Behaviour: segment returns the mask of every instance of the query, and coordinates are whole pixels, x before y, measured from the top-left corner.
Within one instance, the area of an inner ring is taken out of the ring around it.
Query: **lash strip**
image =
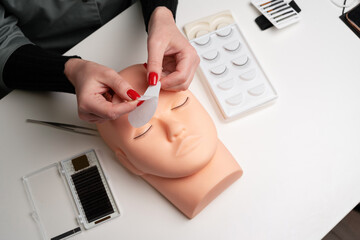
[[[152,127],[152,125],[150,125],[150,126],[146,131],[135,137],[133,138],[136,139],[142,136],[148,132]]]
[[[171,110],[177,109],[177,108],[181,107],[188,101],[189,97],[187,97],[185,101],[181,104],[177,106],[172,108]]]

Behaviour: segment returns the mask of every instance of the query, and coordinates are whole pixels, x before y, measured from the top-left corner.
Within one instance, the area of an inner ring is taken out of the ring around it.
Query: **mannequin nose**
[[[165,120],[164,122],[166,126],[166,130],[167,134],[169,140],[172,141],[176,140],[176,138],[180,136],[185,130],[185,126],[180,122],[175,119],[166,118],[168,119],[163,119]]]

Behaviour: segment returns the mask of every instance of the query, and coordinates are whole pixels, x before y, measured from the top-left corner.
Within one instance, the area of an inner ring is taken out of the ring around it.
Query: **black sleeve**
[[[62,92],[75,93],[75,90],[73,86],[69,81],[64,73],[65,64],[68,59],[73,58],[81,58],[77,56],[64,56],[47,51],[35,45],[29,44],[20,47],[14,51],[5,64],[3,72],[3,79],[6,86],[11,89],[18,89],[42,91],[57,91]]]
[[[176,16],[176,11],[178,3],[178,0],[140,0],[141,2],[143,15],[146,29],[147,32],[148,30],[148,24],[152,13],[156,7],[163,6],[167,7],[172,13],[175,20]]]

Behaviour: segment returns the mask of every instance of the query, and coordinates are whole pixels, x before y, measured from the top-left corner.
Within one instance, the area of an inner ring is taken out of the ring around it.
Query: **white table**
[[[314,1],[296,0],[302,10],[302,20],[297,24],[282,30],[270,29],[261,32],[253,21],[259,14],[249,2],[236,0],[206,1],[181,0],[178,8],[177,23],[180,28],[188,22],[228,9],[232,10],[235,18],[262,66],[280,96],[274,105],[241,119],[227,123],[222,120],[215,104],[197,76],[190,87],[214,120],[220,137],[244,170],[244,176],[235,183],[192,220],[187,219],[156,191],[138,177],[132,175],[116,162],[113,154],[100,138],[78,135],[38,125],[25,123],[25,119],[29,118],[85,125],[77,116],[75,96],[61,93],[32,93],[16,90],[0,101],[0,194],[0,239],[40,239],[35,223],[29,216],[30,209],[21,180],[22,176],[40,168],[92,148],[101,149],[104,166],[123,215],[98,227],[78,235],[72,239],[268,239],[320,239],[338,223],[360,200],[360,67],[360,41],[338,18],[342,10],[334,6],[328,0]],[[68,52],[119,70],[129,65],[146,61],[146,41],[140,7],[135,4]]]

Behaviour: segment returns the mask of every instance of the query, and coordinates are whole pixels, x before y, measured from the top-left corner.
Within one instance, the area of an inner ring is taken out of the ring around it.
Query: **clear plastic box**
[[[68,238],[85,230],[99,225],[120,215],[119,210],[97,156],[94,149],[68,159],[50,165],[29,174],[22,178],[27,195],[32,209],[30,214],[36,223],[43,239],[59,240]],[[74,176],[79,175],[79,172],[82,176],[82,187],[73,180]],[[100,191],[103,195],[103,199],[98,199],[94,193]],[[82,195],[84,191],[88,193],[85,199]],[[89,222],[89,211],[93,215]],[[94,174],[90,175],[86,173],[91,170]],[[92,186],[95,190],[87,189]],[[106,209],[100,208],[103,204]]]

